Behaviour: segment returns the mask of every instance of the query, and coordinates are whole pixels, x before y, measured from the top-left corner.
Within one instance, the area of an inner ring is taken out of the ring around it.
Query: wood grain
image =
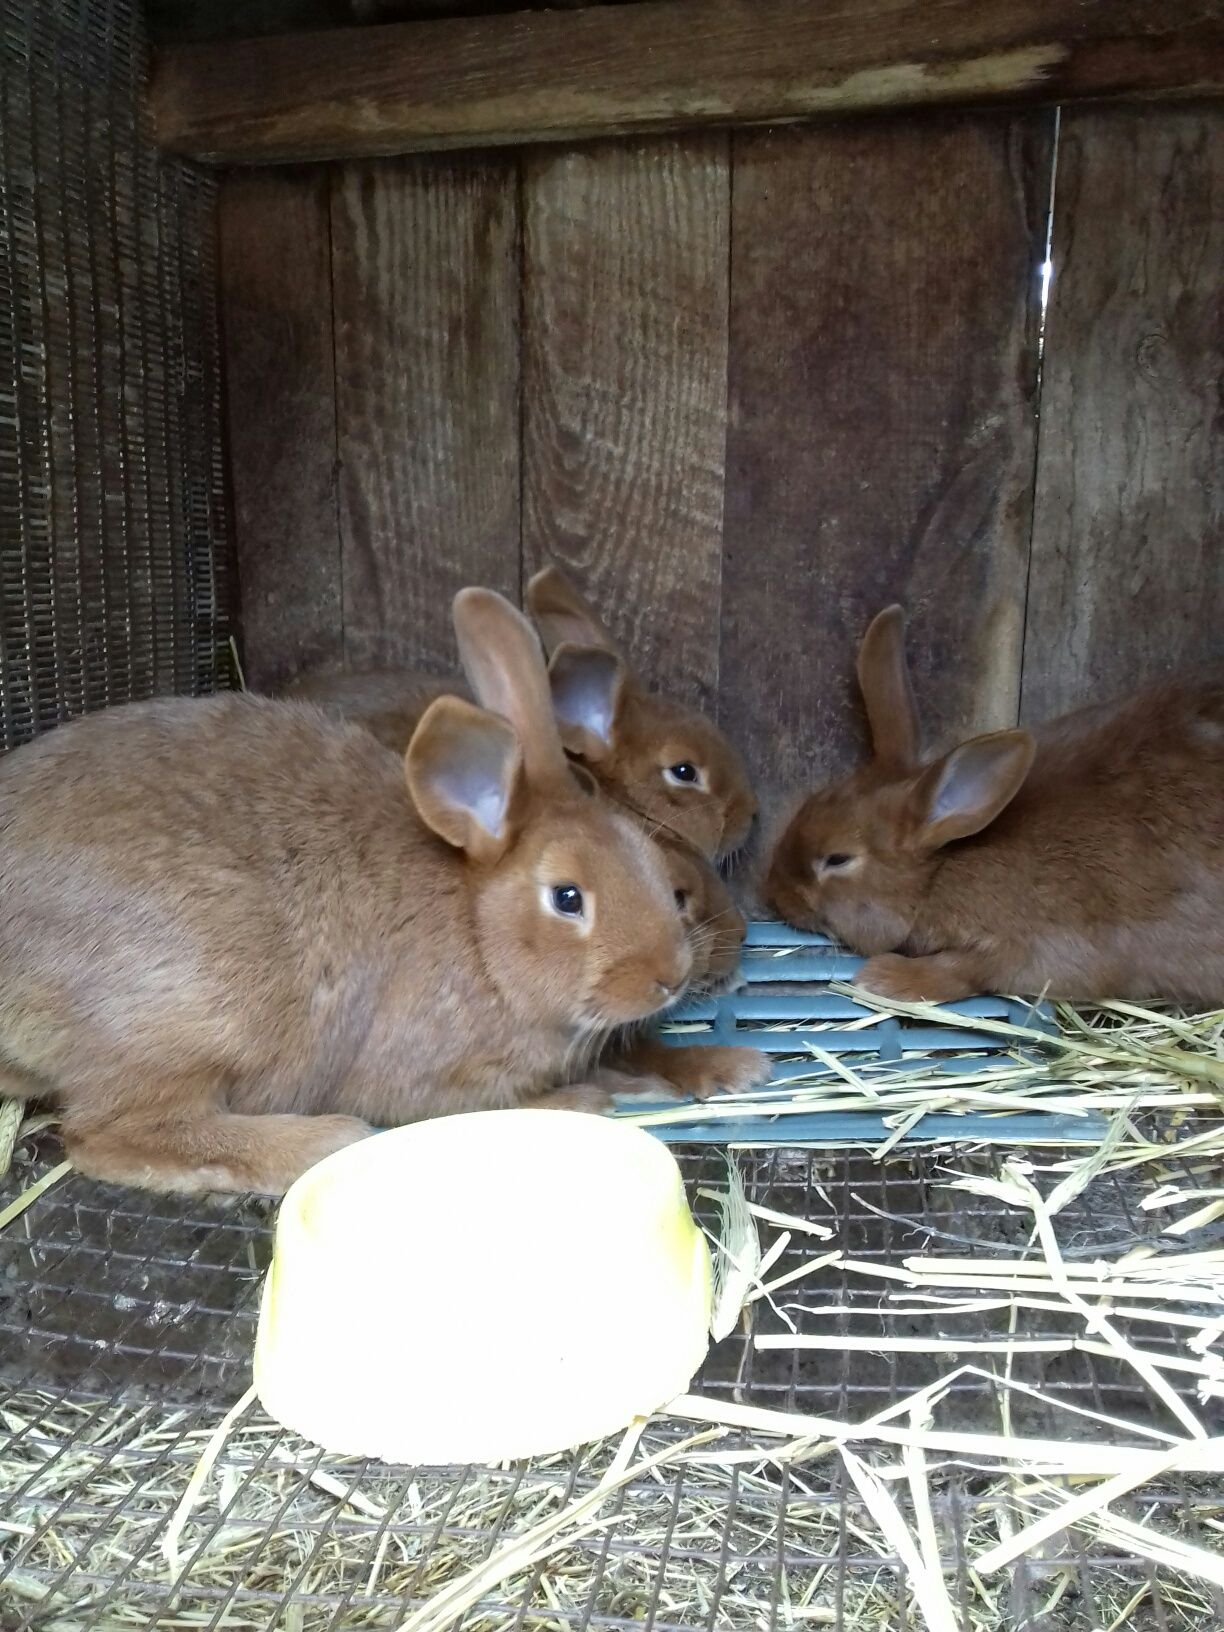
[[[721,136],[656,141],[529,157],[525,160],[524,555],[528,573],[551,561],[569,568],[648,678],[697,705],[712,705],[717,692],[726,397],[729,206],[728,142]]]
[[[455,664],[449,600],[465,584],[480,583],[517,596],[520,585],[518,362],[519,293],[517,175],[513,161],[459,161],[416,160],[346,168],[338,173],[333,198],[333,256],[346,656],[351,664],[408,663],[443,672]]]
[[[936,104],[1221,92],[1224,88],[1224,7],[1217,0],[843,0],[658,0],[648,4],[418,22],[170,48],[155,61],[151,97],[157,140],[172,150],[204,161],[240,163],[347,157],[633,133],[715,124],[775,122],[868,109]]]
[[[1054,272],[1047,321],[1031,583],[1025,648],[1023,708],[1025,719],[1038,720],[1085,701],[1100,700],[1185,666],[1224,659],[1224,428],[1220,396],[1224,370],[1224,110],[1199,108],[1146,117],[1136,110],[1067,114],[1062,124],[1053,237]]]
[[[1038,292],[1051,150],[1049,117],[908,119],[734,139],[730,421],[722,653],[723,720],[745,745],[763,785],[806,788],[858,758],[863,738],[852,660],[870,616],[894,600],[910,613],[910,652],[928,739],[1014,721],[1017,710],[1032,476]]]
[[[336,441],[327,177],[320,171],[253,172],[227,178],[220,192],[219,225],[228,443],[247,683],[256,689],[273,688],[301,671],[339,663],[343,648],[341,574],[335,486]]]

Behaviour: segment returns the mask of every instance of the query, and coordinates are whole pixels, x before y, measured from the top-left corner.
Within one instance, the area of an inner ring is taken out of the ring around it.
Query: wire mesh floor
[[[259,1279],[270,1255],[270,1204],[179,1201],[94,1184],[69,1173],[0,1234],[0,1626],[63,1629],[192,1626],[262,1628],[398,1627],[438,1586],[491,1553],[503,1538],[594,1485],[612,1454],[607,1446],[501,1470],[394,1468],[321,1454],[250,1409],[230,1434],[183,1534],[176,1570],[160,1551],[168,1520],[222,1411],[247,1388]],[[486,1595],[465,1627],[778,1627],[819,1625],[897,1629],[914,1626],[896,1559],[882,1549],[834,1458],[789,1471],[763,1460],[719,1475],[697,1464],[634,1480],[613,1499],[607,1524]],[[900,1310],[873,1284],[834,1264],[805,1278],[785,1306],[800,1332],[848,1338],[913,1336],[924,1341],[919,1353],[760,1351],[751,1336],[783,1328],[769,1309],[712,1351],[696,1391],[847,1420],[862,1420],[952,1369],[956,1344],[1006,1336],[1007,1313],[934,1317]],[[880,1164],[851,1152],[773,1151],[737,1155],[751,1200],[828,1225],[832,1240],[795,1239],[771,1272],[779,1275],[828,1245],[859,1262],[892,1263],[927,1249],[964,1254],[1015,1253],[1027,1240],[1023,1214],[945,1186],[949,1152],[912,1151]],[[936,1522],[963,1628],[1101,1632],[1137,1593],[1135,1626],[1165,1628],[1224,1625],[1224,1605],[1066,1535],[987,1593],[966,1566],[967,1537],[997,1535],[998,1481],[965,1469],[933,1489]],[[1088,1352],[1058,1348],[1014,1355],[1013,1378],[1132,1427],[1136,1445],[1150,1428],[1178,1431],[1127,1367]],[[1159,1231],[1122,1178],[1100,1178],[1060,1221],[1067,1259],[1113,1255]],[[954,1385],[941,1411],[947,1424],[998,1432],[1000,1407],[989,1356]],[[1011,1432],[1066,1439],[1075,1417],[1029,1395],[1011,1394]],[[1181,1479],[1154,1500],[1191,1540],[1201,1513],[1220,1509],[1220,1494]],[[725,1183],[725,1156],[706,1146],[679,1152],[699,1216],[711,1214],[698,1191]],[[1022,1337],[1055,1341],[1071,1331],[1066,1315],[1030,1312]],[[46,1134],[9,1182],[10,1193],[59,1156]],[[956,1171],[991,1171],[993,1156],[957,1153]],[[1174,1351],[1174,1332],[1144,1330],[1145,1349]],[[490,1344],[489,1387],[497,1387],[496,1343]]]

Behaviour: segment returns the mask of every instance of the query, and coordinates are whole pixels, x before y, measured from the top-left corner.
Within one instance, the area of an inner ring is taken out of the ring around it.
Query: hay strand
[[[49,1189],[65,1177],[72,1169],[72,1163],[65,1161],[52,1168],[19,1194],[15,1199],[0,1210],[0,1231],[23,1213]]]

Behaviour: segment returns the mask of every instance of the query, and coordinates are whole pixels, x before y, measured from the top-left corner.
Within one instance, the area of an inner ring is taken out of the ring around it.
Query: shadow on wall
[[[149,0],[146,9],[149,32],[154,45],[321,30],[358,24],[420,21],[511,13],[534,10],[578,10],[594,4],[631,4],[639,0]]]

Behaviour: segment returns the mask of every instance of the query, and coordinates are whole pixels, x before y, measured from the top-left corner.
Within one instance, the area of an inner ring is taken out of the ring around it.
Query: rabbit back
[[[1015,798],[983,832],[948,848],[934,879],[927,912],[906,950],[919,954],[946,943],[999,942],[999,984],[1071,998],[1140,998],[1167,993],[1188,1002],[1224,1002],[1224,685],[1168,684],[1110,706],[1086,708],[1037,730],[1033,766]]]

